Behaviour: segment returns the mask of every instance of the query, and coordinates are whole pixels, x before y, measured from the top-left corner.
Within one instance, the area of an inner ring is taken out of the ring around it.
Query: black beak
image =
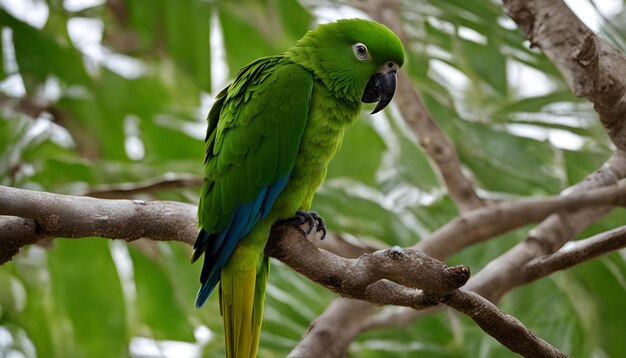
[[[396,90],[396,70],[388,70],[390,71],[377,73],[369,79],[362,97],[362,102],[369,103],[378,102],[375,108],[371,114],[375,114],[385,108],[391,102]]]

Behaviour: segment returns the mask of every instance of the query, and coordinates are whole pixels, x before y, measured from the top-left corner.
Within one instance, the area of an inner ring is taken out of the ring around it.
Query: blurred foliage
[[[257,57],[283,52],[320,19],[358,14],[356,10],[334,1],[290,0],[239,1],[163,0],[150,1],[132,0],[87,1],[92,6],[69,6],[70,1],[26,0],[27,12],[16,11],[15,2],[2,1],[0,7],[0,104],[0,184],[77,195],[118,185],[140,186],[147,182],[201,176],[205,117],[213,97],[240,67]],[[400,8],[409,40],[407,70],[432,114],[459,151],[461,161],[485,198],[502,199],[533,195],[554,195],[600,166],[611,154],[611,146],[590,105],[572,96],[551,63],[538,51],[532,50],[497,2],[404,0]],[[216,298],[199,311],[192,308],[200,265],[188,265],[189,248],[182,244],[139,241],[130,245],[95,238],[82,240],[58,239],[43,246],[32,246],[0,268],[0,357],[143,357],[224,356],[220,318]],[[387,245],[410,245],[455,217],[457,213],[431,163],[393,108],[371,119],[367,114],[347,133],[342,150],[329,168],[329,178],[316,198],[315,207],[328,221],[330,228]],[[617,253],[511,292],[500,305],[541,336],[573,356],[621,356],[624,346],[620,338],[626,328],[622,305],[626,296],[626,264],[623,254]],[[360,336],[349,352],[354,357],[410,357],[419,352],[429,357],[507,357],[512,355],[462,315],[449,313],[430,316],[401,329],[373,330]],[[335,296],[274,261],[270,279],[260,357],[283,357],[293,348],[310,323]],[[467,263],[474,272],[526,236],[527,228],[470,248],[450,259],[451,263]],[[197,202],[198,187],[187,187],[143,194],[139,198]],[[620,209],[588,229],[581,237],[623,224],[624,211]],[[617,16],[603,33],[619,45],[624,42],[618,30],[625,16]]]

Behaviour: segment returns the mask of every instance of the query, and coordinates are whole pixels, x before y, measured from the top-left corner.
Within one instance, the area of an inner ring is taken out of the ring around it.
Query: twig
[[[0,107],[8,108],[14,112],[21,113],[33,118],[36,118],[40,115],[45,112],[50,111],[51,107],[50,106],[38,103],[31,97],[22,97],[20,98],[12,97],[2,93],[0,93]]]
[[[626,247],[626,225],[613,230],[599,234],[589,238],[576,242],[573,246],[566,249],[561,249],[553,254],[539,257],[529,262],[526,266],[522,275],[525,279],[523,283],[527,283],[539,279],[557,271],[566,269],[599,256],[604,255],[610,252]]]
[[[191,177],[189,178],[163,179],[152,180],[142,183],[132,183],[111,185],[105,188],[101,188],[90,191],[84,194],[91,197],[109,199],[123,199],[130,198],[139,194],[150,193],[162,190],[202,186],[203,177]]]

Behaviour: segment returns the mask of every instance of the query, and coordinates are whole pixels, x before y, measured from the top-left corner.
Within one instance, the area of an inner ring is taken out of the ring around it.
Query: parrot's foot
[[[326,238],[327,232],[325,220],[315,211],[311,211],[297,210],[294,217],[284,220],[299,227],[306,222],[309,226],[307,231],[300,229],[307,238],[312,231],[315,226],[316,233],[322,232],[321,240],[324,240]]]

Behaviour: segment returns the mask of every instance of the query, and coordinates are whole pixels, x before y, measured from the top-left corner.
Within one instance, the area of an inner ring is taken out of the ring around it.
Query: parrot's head
[[[317,78],[323,82],[330,91],[339,98],[368,103],[378,102],[372,113],[376,113],[387,106],[395,93],[396,85],[396,72],[402,65],[404,61],[404,50],[400,40],[389,28],[376,22],[362,19],[348,19],[321,25],[310,31],[293,47],[284,54],[293,61],[312,71]]]

